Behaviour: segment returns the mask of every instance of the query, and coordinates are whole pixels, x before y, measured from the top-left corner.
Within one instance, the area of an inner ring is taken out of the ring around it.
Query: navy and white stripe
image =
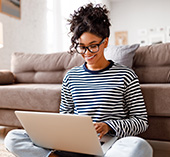
[[[86,68],[85,64],[79,67],[76,67],[70,70],[66,75],[63,81],[61,97],[60,113],[67,113],[83,115],[87,115],[91,116],[94,122],[105,122],[113,129],[117,136],[122,137],[132,135],[136,135],[146,130],[148,126],[147,118],[147,114],[143,98],[137,76],[132,70],[120,65],[114,63],[110,60],[110,65],[106,68],[102,70],[98,71],[91,71]]]

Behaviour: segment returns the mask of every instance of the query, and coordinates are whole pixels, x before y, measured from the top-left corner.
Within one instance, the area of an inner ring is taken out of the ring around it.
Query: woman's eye
[[[83,46],[78,46],[78,48],[84,50],[86,48]]]
[[[89,46],[91,50],[92,49],[93,49],[97,47],[97,45],[91,45]]]

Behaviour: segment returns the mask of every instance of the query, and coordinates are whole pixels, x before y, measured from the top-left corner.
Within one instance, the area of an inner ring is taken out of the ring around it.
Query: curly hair
[[[71,40],[72,45],[70,47],[71,52],[72,52],[72,48],[74,48],[77,43],[77,41],[84,32],[88,32],[100,37],[104,39],[104,38],[109,37],[110,33],[110,29],[109,28],[111,24],[110,23],[108,16],[109,11],[107,9],[105,5],[103,5],[103,7],[98,4],[94,5],[91,3],[89,4],[88,4],[79,8],[78,11],[74,11],[74,14],[70,14],[71,19],[68,19],[69,24],[71,25],[70,28],[70,33],[73,33]]]

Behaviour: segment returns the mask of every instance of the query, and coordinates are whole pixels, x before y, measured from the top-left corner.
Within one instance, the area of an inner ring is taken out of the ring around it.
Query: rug
[[[15,156],[6,150],[3,144],[0,144],[0,157],[15,157]]]

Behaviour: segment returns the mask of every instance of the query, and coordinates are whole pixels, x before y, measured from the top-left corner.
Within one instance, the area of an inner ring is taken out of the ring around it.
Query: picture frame
[[[170,26],[167,26],[166,33],[166,38],[167,42],[170,42]]]
[[[144,46],[148,45],[148,41],[147,37],[142,37],[144,38],[139,38],[138,44],[139,42],[140,46]]]
[[[19,19],[21,18],[21,0],[0,0],[0,12],[9,16]]]
[[[165,43],[165,35],[161,33],[160,34],[158,33],[159,34],[154,34],[149,36],[149,44],[154,44]]]
[[[127,45],[128,43],[128,32],[126,31],[121,31],[119,32],[115,32],[115,45]]]

